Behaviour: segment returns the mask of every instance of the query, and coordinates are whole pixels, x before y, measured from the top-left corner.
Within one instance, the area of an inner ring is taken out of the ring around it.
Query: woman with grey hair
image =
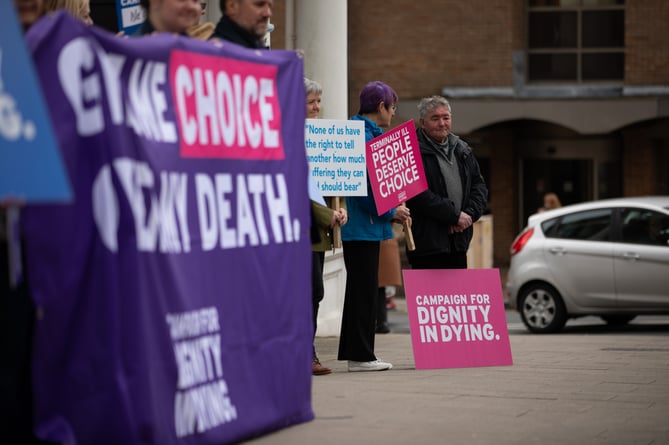
[[[317,329],[317,321],[319,306],[324,297],[323,271],[324,267],[325,252],[333,248],[333,238],[332,231],[335,227],[344,225],[348,218],[345,207],[333,211],[330,201],[327,207],[311,199],[312,224],[318,229],[318,240],[312,243],[312,300],[314,336]],[[319,117],[322,88],[318,82],[306,78],[304,79],[306,94],[306,114],[307,118],[315,119]],[[325,375],[331,373],[331,369],[321,364],[317,356],[314,345],[313,350],[312,375]]]
[[[304,80],[307,106],[306,113],[306,118],[318,118],[320,111],[321,98],[323,91],[322,86],[317,82],[313,80],[309,79],[305,77]]]

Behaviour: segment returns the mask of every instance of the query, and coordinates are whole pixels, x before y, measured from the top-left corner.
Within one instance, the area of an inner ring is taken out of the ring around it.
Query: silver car
[[[525,325],[531,332],[540,333],[556,332],[562,329],[569,318],[595,314],[610,324],[625,324],[638,315],[669,314],[669,196],[649,196],[644,197],[603,200],[577,204],[535,214],[529,217],[527,227],[516,237],[511,247],[511,262],[506,285],[506,301],[517,308]]]

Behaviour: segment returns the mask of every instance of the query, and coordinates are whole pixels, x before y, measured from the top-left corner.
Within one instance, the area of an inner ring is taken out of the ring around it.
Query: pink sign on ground
[[[379,215],[405,202],[412,197],[427,189],[427,183],[420,154],[414,123],[410,120],[370,141],[366,144],[367,166],[371,186]]]
[[[403,270],[405,293],[416,369],[452,368],[513,365],[499,273],[498,269],[454,269],[452,270]]]

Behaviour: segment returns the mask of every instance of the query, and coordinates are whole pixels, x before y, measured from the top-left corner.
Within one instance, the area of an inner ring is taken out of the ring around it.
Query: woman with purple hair
[[[377,214],[375,201],[368,180],[366,197],[346,197],[349,220],[341,229],[344,259],[347,272],[345,295],[338,355],[338,360],[348,360],[348,368],[349,372],[362,371],[379,371],[391,369],[392,364],[378,360],[374,353],[380,241],[393,237],[391,222],[402,223],[410,220],[408,208],[400,206],[381,215]],[[360,94],[360,107],[357,115],[353,116],[351,120],[360,120],[364,122],[366,139],[368,141],[382,134],[384,128],[388,128],[395,113],[398,97],[395,91],[385,83],[377,81],[366,84]]]

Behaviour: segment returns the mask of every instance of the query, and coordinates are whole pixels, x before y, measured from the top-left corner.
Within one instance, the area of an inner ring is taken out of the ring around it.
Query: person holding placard
[[[333,242],[332,229],[338,226],[343,226],[347,221],[348,217],[345,207],[334,210],[311,199],[311,206],[313,219],[312,223],[317,226],[320,240],[312,244],[312,296],[314,336],[317,329],[317,321],[319,306],[325,295],[323,275],[325,252],[333,248]],[[314,119],[319,118],[322,88],[318,82],[305,78],[306,106],[306,118]],[[313,354],[312,375],[325,375],[333,372],[330,368],[323,366],[317,356],[314,345]]]
[[[413,269],[467,269],[467,251],[473,235],[473,225],[483,214],[487,206],[488,190],[473,152],[467,143],[451,132],[452,117],[450,104],[443,96],[432,96],[421,100],[418,106],[420,127],[416,130],[426,178],[429,189],[406,201],[412,212],[415,250],[407,251],[407,257]]]
[[[408,208],[399,206],[381,215],[377,213],[374,198],[368,181],[368,196],[345,197],[350,221],[341,230],[345,265],[347,272],[345,296],[338,354],[338,360],[348,360],[348,368],[349,372],[366,371],[379,371],[391,369],[392,364],[377,359],[374,350],[380,242],[393,236],[391,222],[403,223],[410,220],[410,212]],[[368,141],[382,134],[384,128],[388,128],[395,113],[398,97],[395,91],[385,83],[377,81],[366,84],[360,94],[360,106],[358,114],[350,119],[363,121],[365,125],[365,137]]]

